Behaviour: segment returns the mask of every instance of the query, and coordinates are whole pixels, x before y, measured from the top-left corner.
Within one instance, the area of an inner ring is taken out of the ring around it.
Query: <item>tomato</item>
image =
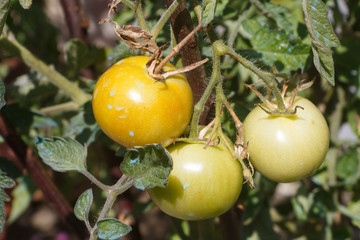
[[[148,75],[148,72],[145,66],[149,58],[146,56],[136,56],[124,59],[118,62],[108,69],[99,79],[94,90],[92,101],[94,115],[97,122],[106,135],[116,142],[126,147],[141,146],[153,143],[162,143],[164,147],[170,144],[178,137],[182,134],[189,123],[191,117],[193,104],[192,91],[185,77],[181,74],[176,74],[165,79],[165,81],[156,81]],[[177,69],[168,62],[163,69],[166,72]]]
[[[321,113],[313,103],[306,99],[301,97],[296,97],[293,106],[302,106],[304,110],[298,108],[296,114],[288,116],[273,116],[268,114],[258,106],[250,112],[244,121],[244,130],[245,138],[248,143],[248,152],[250,157],[250,161],[256,170],[269,179],[278,182],[292,182],[310,176],[322,163],[328,150],[329,144],[329,129],[325,119]],[[262,107],[267,108],[263,103]]]
[[[153,202],[163,211],[169,215],[180,219],[189,220],[200,220],[212,218],[224,213],[234,205],[240,195],[243,177],[240,163],[236,160],[225,146],[221,144],[217,146],[209,146],[204,150],[204,144],[177,143],[167,148],[173,160],[173,168],[169,176],[168,184],[166,188],[157,187],[149,191]]]

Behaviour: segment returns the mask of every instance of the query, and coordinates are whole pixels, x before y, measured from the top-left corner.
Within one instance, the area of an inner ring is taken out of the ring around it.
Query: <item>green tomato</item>
[[[250,161],[256,170],[260,172],[265,177],[276,182],[292,182],[310,176],[322,163],[327,153],[329,145],[329,129],[325,119],[321,113],[313,103],[306,99],[301,97],[296,97],[293,106],[300,106],[304,108],[303,110],[298,108],[296,114],[288,116],[273,116],[268,114],[258,106],[249,113],[244,122],[244,131],[246,142],[248,142],[248,152],[250,157]],[[262,107],[267,108],[263,103]]]
[[[241,191],[243,178],[241,165],[232,155],[228,149],[222,144],[215,146],[209,146],[204,150],[204,144],[177,143],[167,148],[173,160],[173,168],[169,176],[168,184],[166,188],[157,187],[149,191],[152,199],[157,206],[167,214],[180,219],[189,220],[201,220],[215,217],[224,213],[232,207],[236,203]]]

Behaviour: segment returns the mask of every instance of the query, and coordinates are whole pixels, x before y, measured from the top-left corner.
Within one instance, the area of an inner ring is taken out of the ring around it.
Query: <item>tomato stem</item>
[[[11,51],[21,58],[24,62],[26,64],[33,69],[37,71],[43,75],[48,78],[49,81],[67,94],[76,104],[81,105],[90,100],[92,96],[84,92],[76,85],[66,78],[56,70],[50,67],[42,61],[33,55],[31,52],[15,39],[14,35],[10,31],[6,37],[0,37],[0,43],[4,48],[4,44],[8,50]]]
[[[216,45],[219,50],[225,54],[229,55],[239,62],[240,63],[245,67],[257,75],[265,84],[271,91],[274,95],[276,99],[277,103],[278,111],[282,111],[286,109],[281,93],[277,86],[276,77],[284,77],[283,75],[279,75],[263,71],[255,66],[252,62],[243,57],[232,49],[220,41],[216,41]]]
[[[166,23],[169,19],[174,11],[175,11],[179,4],[179,0],[175,0],[165,12],[157,22],[153,28],[152,28],[150,33],[152,36],[152,40],[155,41],[160,32],[163,28]]]
[[[220,66],[220,56],[217,51],[213,44],[213,69],[209,84],[208,85],[203,94],[198,102],[194,107],[194,111],[192,119],[190,126],[190,136],[189,134],[190,139],[196,139],[198,135],[198,124],[200,116],[204,109],[204,107],[216,84],[217,84],[221,77]]]
[[[136,15],[136,17],[141,28],[148,32],[148,28],[145,19],[144,14],[142,8],[141,2],[140,0],[136,0],[135,4],[133,1],[129,0],[122,0],[122,2],[134,11]]]

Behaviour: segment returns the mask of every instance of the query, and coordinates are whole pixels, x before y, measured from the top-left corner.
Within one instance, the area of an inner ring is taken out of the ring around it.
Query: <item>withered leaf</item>
[[[129,25],[119,26],[121,25],[115,23],[115,31],[118,37],[122,40],[127,44],[128,44],[133,51],[134,48],[139,49],[143,51],[152,53],[156,51],[158,47],[155,42],[151,39],[152,36],[147,32],[145,30],[138,26],[133,25]]]

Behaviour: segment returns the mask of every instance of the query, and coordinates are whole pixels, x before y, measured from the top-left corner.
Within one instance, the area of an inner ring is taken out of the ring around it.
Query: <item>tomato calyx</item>
[[[277,116],[289,116],[294,115],[297,113],[298,109],[304,110],[304,108],[303,107],[298,105],[294,106],[293,107],[295,98],[296,97],[298,92],[307,88],[311,86],[313,82],[314,81],[304,84],[303,80],[301,81],[297,84],[296,88],[292,91],[291,95],[288,99],[284,99],[286,98],[286,89],[287,91],[289,85],[289,81],[286,81],[283,85],[282,90],[280,94],[280,96],[275,103],[271,101],[267,98],[263,96],[260,92],[253,87],[253,84],[243,84],[255,93],[266,106],[267,108],[263,107],[261,104],[257,104],[260,108],[268,114],[270,115]],[[268,96],[270,95],[269,90],[268,88]]]

